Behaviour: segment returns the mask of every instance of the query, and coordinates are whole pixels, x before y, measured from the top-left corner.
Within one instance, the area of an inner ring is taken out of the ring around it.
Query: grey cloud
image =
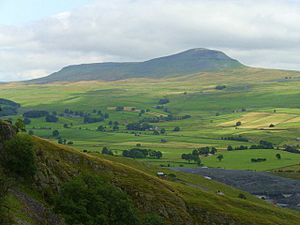
[[[240,60],[244,63],[254,66],[295,69],[300,69],[300,29],[298,24],[300,20],[300,3],[289,1],[271,1],[197,0],[156,0],[152,1],[138,0],[120,0],[102,1],[98,0],[91,4],[71,12],[65,12],[22,27],[0,27],[0,80],[24,79],[43,75],[57,70],[66,65],[72,64],[107,61],[120,61],[143,60],[162,55],[171,54],[188,48],[203,47],[223,50],[231,56]]]

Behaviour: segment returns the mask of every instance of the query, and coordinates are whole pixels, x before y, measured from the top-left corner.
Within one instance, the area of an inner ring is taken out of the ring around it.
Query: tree
[[[28,111],[23,114],[23,117],[32,118],[37,118],[44,117],[50,114],[49,113],[49,112],[42,110],[30,110],[32,111]]]
[[[278,153],[277,152],[276,157],[279,161],[281,159],[281,155]]]
[[[211,149],[210,154],[214,155],[217,151],[218,150],[214,147],[211,147]]]
[[[241,126],[242,124],[239,120],[237,123],[236,121],[236,126]]]
[[[176,127],[172,130],[176,132],[180,131],[180,127],[176,126]]]
[[[26,131],[25,124],[23,120],[19,118],[18,118],[16,122],[15,123],[15,127],[17,128],[17,132],[23,131],[24,133]]]
[[[159,104],[166,104],[170,102],[169,99],[165,98],[159,100]]]
[[[233,148],[230,144],[227,148],[227,151],[232,151],[233,149]]]
[[[66,183],[62,187],[55,204],[55,211],[63,216],[67,225],[72,225],[76,224],[89,225],[99,224],[104,225],[137,225],[138,223],[137,213],[132,202],[125,192],[109,183],[104,181],[97,176],[81,175]]]
[[[103,125],[99,125],[101,126],[98,126],[97,131],[102,131],[100,132],[105,131],[105,129]]]
[[[220,153],[217,157],[217,158],[219,161],[223,160],[224,156],[221,154]]]
[[[29,130],[28,133],[30,135],[34,135],[34,134],[33,130]]]
[[[163,219],[159,216],[155,214],[148,214],[150,215],[146,215],[142,224],[145,225],[165,225],[165,223]]]
[[[217,90],[222,90],[226,88],[226,85],[218,85],[214,88]]]
[[[32,121],[28,118],[26,116],[23,120],[23,121],[25,125],[29,125],[31,122]]]
[[[58,137],[60,134],[58,130],[54,130],[52,133],[53,138],[54,137]]]
[[[246,194],[241,193],[237,196],[242,199],[247,199],[245,195]]]
[[[31,137],[27,135],[23,134],[19,134],[10,140],[4,143],[4,150],[2,155],[1,156],[1,163],[5,169],[6,169],[11,172],[23,177],[30,177],[34,175],[36,171],[36,166],[35,155],[33,147],[33,143]]]
[[[195,154],[194,154],[188,153],[190,154],[182,154],[181,157],[182,159],[187,160],[190,164],[190,161],[193,161],[199,165],[200,163],[201,165],[201,159],[200,161],[199,155]]]
[[[113,152],[106,147],[103,147],[102,152],[100,153],[108,155],[113,155]]]
[[[160,131],[161,134],[165,134],[166,133],[166,129],[164,128],[163,127]]]
[[[58,121],[58,117],[57,117],[54,115],[48,115],[45,117],[45,121],[47,122],[56,123]]]
[[[153,135],[159,135],[160,134],[159,131],[155,130],[153,131]]]
[[[0,224],[3,225],[9,225],[14,224],[11,220],[10,212],[9,211],[7,207],[7,203],[6,200],[8,196],[10,188],[13,186],[12,180],[7,178],[1,174],[0,175]]]
[[[115,110],[118,111],[123,111],[124,110],[124,106],[117,106]]]
[[[119,126],[118,125],[114,125],[113,127],[113,131],[115,131],[119,130]]]

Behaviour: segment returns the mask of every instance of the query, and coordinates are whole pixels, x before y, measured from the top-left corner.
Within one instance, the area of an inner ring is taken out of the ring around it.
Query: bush
[[[0,174],[0,224],[3,225],[10,225],[14,223],[11,220],[10,212],[8,208],[7,207],[6,202],[5,202],[8,196],[9,190],[11,188],[12,184],[11,180]]]
[[[115,110],[118,111],[124,111],[124,106],[117,106]]]
[[[245,195],[242,193],[241,193],[237,196],[242,199],[247,199]]]
[[[180,126],[179,128],[178,126],[174,128],[173,131],[177,132],[180,131]]]
[[[107,147],[103,147],[102,152],[100,153],[108,155],[113,155],[113,152],[109,149]]]
[[[58,130],[54,130],[52,133],[52,136],[55,137],[59,137],[60,134]]]
[[[214,88],[217,90],[222,90],[226,88],[226,85],[218,85]]]
[[[166,104],[170,102],[169,99],[165,98],[161,99],[160,99],[158,103],[161,104]]]
[[[51,122],[56,123],[58,121],[58,117],[57,117],[53,115],[48,115],[45,117],[45,121],[47,122]]]
[[[89,225],[99,224],[104,225],[137,225],[138,221],[134,207],[132,202],[124,192],[118,188],[104,181],[98,177],[94,176],[85,175],[75,178],[71,181],[64,184],[57,198],[55,206],[55,211],[63,215],[64,218],[67,225],[72,225],[76,224]]]
[[[31,138],[27,135],[17,135],[17,136],[10,140],[5,142],[4,145],[4,149],[3,154],[1,157],[1,163],[3,164],[4,168],[10,171],[11,172],[24,177],[29,177],[34,175],[36,171],[36,167],[35,154],[33,148],[33,143]]]
[[[165,223],[163,219],[159,216],[155,214],[148,214],[150,215],[146,215],[145,219],[144,217],[143,225],[165,225]]]
[[[37,118],[44,117],[50,114],[49,113],[49,112],[41,110],[30,110],[32,111],[28,111],[23,114],[23,117],[32,118]]]
[[[32,121],[28,118],[26,116],[23,120],[23,121],[25,125],[29,125],[31,122]]]

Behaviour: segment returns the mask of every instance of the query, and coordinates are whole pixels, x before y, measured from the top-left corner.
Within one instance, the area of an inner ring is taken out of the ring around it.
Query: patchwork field
[[[147,159],[148,162],[161,165],[193,167],[198,166],[180,158],[183,153],[190,153],[196,148],[208,146],[217,148],[218,152],[215,156],[201,157],[202,163],[206,166],[233,169],[269,170],[282,167],[295,165],[300,163],[300,154],[288,153],[283,151],[285,145],[298,145],[298,137],[300,137],[300,107],[299,103],[300,91],[300,73],[287,71],[244,68],[228,71],[196,74],[182,77],[175,77],[163,79],[131,79],[119,81],[102,82],[98,81],[88,82],[64,83],[38,85],[17,83],[13,84],[1,84],[0,89],[1,98],[9,99],[21,104],[18,115],[6,117],[14,120],[19,117],[25,112],[32,110],[45,110],[50,113],[55,112],[58,118],[58,122],[46,122],[44,118],[32,118],[26,129],[35,135],[57,141],[57,137],[53,137],[53,130],[59,130],[59,136],[79,150],[101,152],[103,147],[108,147],[116,155],[121,155],[123,151],[138,146],[142,148],[158,150],[163,153],[162,159]],[[262,150],[226,151],[229,144],[234,148],[242,145],[249,146],[257,144],[262,140],[272,142],[277,150]],[[102,121],[90,123],[84,123],[84,118],[78,115],[68,115],[64,113],[66,109],[81,112],[96,118],[99,110],[103,113],[107,113],[110,117]],[[129,130],[125,127],[131,123],[148,120],[152,118],[160,118],[159,122],[149,122],[154,128],[149,130]],[[266,157],[266,162],[251,163],[250,158]],[[248,141],[230,140],[227,137],[238,137],[243,136]],[[220,162],[215,158],[219,154],[223,154],[224,159]],[[279,152],[282,156],[282,160],[277,160],[274,155]],[[216,85],[225,85],[224,90],[217,90]],[[167,103],[159,104],[160,99],[169,99]],[[154,129],[159,131],[165,129],[164,133],[159,132],[155,134]],[[174,131],[174,127],[180,127],[179,131]],[[172,115],[173,119],[167,120],[168,116]],[[241,122],[241,126],[236,126],[236,122]],[[117,129],[113,127],[116,121]],[[185,119],[180,118],[187,115]]]

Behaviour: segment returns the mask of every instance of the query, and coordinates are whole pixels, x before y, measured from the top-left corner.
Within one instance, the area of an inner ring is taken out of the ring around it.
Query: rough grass
[[[233,222],[236,224],[275,224],[281,225],[288,224],[297,224],[300,218],[299,213],[285,209],[277,208],[272,205],[254,197],[248,194],[212,180],[208,180],[196,175],[188,175],[184,173],[171,171],[164,169],[163,171],[167,174],[171,173],[176,174],[177,180],[167,180],[156,177],[156,172],[161,169],[135,160],[119,157],[105,156],[98,154],[86,154],[65,146],[55,145],[42,139],[34,138],[38,149],[43,152],[43,157],[41,163],[47,163],[49,171],[61,179],[68,179],[65,174],[77,174],[80,172],[96,173],[126,191],[131,197],[142,212],[156,212],[165,217],[172,224],[211,224],[215,223],[219,224]],[[239,193],[244,193],[248,199],[244,200],[238,198]],[[224,192],[225,196],[220,196],[215,193],[219,190]]]

